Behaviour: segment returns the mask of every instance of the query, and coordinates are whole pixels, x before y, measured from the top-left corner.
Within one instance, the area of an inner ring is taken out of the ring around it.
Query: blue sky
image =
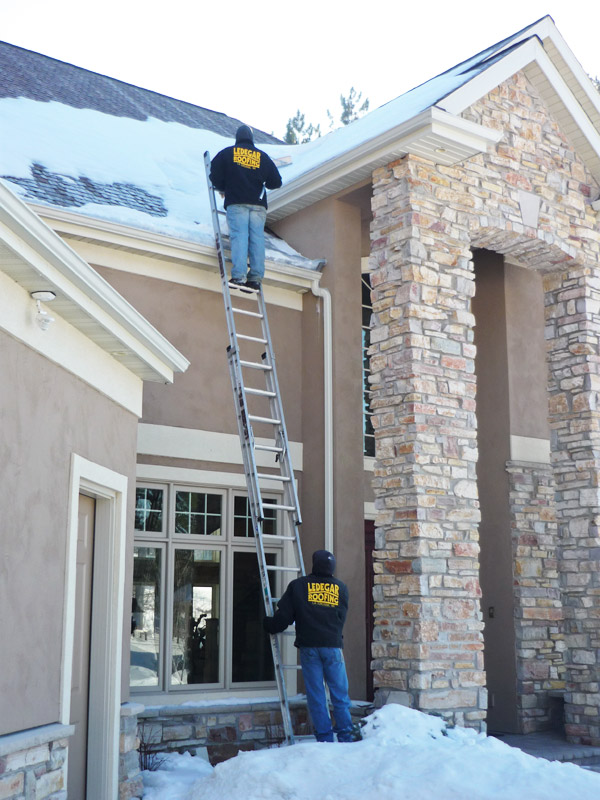
[[[287,119],[300,108],[309,120],[327,127],[326,110],[339,111],[339,96],[353,86],[376,107],[547,14],[552,15],[560,31],[588,74],[600,75],[600,49],[596,43],[600,26],[600,1],[576,0],[568,3],[551,0],[503,0],[502,4],[475,0],[412,2],[388,0],[357,4],[335,0],[300,0],[292,4],[275,0],[211,0],[105,0],[97,5],[74,0],[0,0],[1,36],[5,41],[141,86],[243,119],[248,124],[282,136]]]

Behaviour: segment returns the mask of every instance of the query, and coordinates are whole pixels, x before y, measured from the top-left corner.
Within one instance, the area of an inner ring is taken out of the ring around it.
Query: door
[[[81,493],[79,497],[76,575],[75,618],[70,723],[76,727],[69,744],[68,767],[68,800],[86,800],[89,685],[90,645],[92,598],[94,538],[95,518],[95,500]]]

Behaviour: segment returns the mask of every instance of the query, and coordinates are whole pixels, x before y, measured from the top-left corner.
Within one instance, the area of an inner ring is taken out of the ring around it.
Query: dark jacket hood
[[[254,145],[253,133],[252,129],[246,125],[241,125],[236,132],[236,144],[238,145],[244,142],[248,142]]]
[[[334,555],[330,552],[325,550],[319,550],[314,552],[312,559],[312,573],[317,576],[333,576],[335,570],[336,562]]]

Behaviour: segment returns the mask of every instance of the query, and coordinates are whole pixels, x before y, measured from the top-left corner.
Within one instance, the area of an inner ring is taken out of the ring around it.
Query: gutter
[[[323,330],[324,334],[323,349],[324,375],[324,498],[324,548],[332,553],[334,544],[333,509],[334,490],[333,473],[333,369],[332,306],[331,295],[328,289],[320,286],[318,279],[313,279],[311,286],[311,291],[314,296],[323,300]]]

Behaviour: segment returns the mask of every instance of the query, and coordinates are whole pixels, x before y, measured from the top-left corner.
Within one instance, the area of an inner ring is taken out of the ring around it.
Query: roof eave
[[[29,203],[28,205],[56,232],[84,242],[88,242],[119,250],[123,250],[178,263],[185,263],[199,269],[211,272],[218,272],[219,268],[215,246],[176,237],[164,235],[117,223],[50,206]],[[265,260],[265,284],[301,293],[309,291],[312,286],[321,279],[321,272],[274,259],[268,256]]]
[[[52,309],[140,378],[157,382],[173,382],[174,372],[185,372],[190,362],[168,341],[107,282],[0,180],[0,220],[5,230],[5,243],[15,255],[14,261],[3,265],[4,271],[27,291],[50,290],[56,294]]]
[[[547,34],[543,45],[539,38],[531,38],[499,61],[448,96],[443,101],[444,108],[454,114],[459,114],[494,88],[519,71],[523,71],[536,88],[559,123],[562,131],[571,141],[596,181],[600,183],[600,96],[579,66],[570,51],[565,52],[566,45],[558,43],[564,54],[582,74],[576,75],[564,56],[560,65],[567,75],[562,75],[550,56],[547,48],[550,42],[556,43],[553,34],[557,32],[550,20],[543,20],[540,24],[545,29],[540,32]],[[587,110],[583,107],[582,100],[586,104]]]
[[[274,220],[283,218],[319,200],[336,193],[369,176],[373,169],[410,153],[428,158],[439,164],[457,163],[487,149],[488,145],[498,142],[503,133],[478,126],[480,139],[477,143],[477,131],[472,129],[466,143],[459,114],[519,70],[523,70],[556,115],[564,132],[581,155],[594,178],[600,183],[600,95],[549,17],[523,30],[521,46],[513,48],[504,56],[424,112],[379,136],[299,177],[280,190],[271,200],[270,218]],[[446,123],[442,137],[437,139],[433,120]],[[446,147],[440,139],[445,137]]]
[[[409,153],[446,165],[455,164],[487,150],[488,146],[499,141],[501,133],[466,120],[435,107],[430,107],[411,119],[389,129],[380,135],[300,176],[282,188],[270,199],[269,220],[279,220],[323,198],[349,187],[370,176],[374,169],[398,159]]]

